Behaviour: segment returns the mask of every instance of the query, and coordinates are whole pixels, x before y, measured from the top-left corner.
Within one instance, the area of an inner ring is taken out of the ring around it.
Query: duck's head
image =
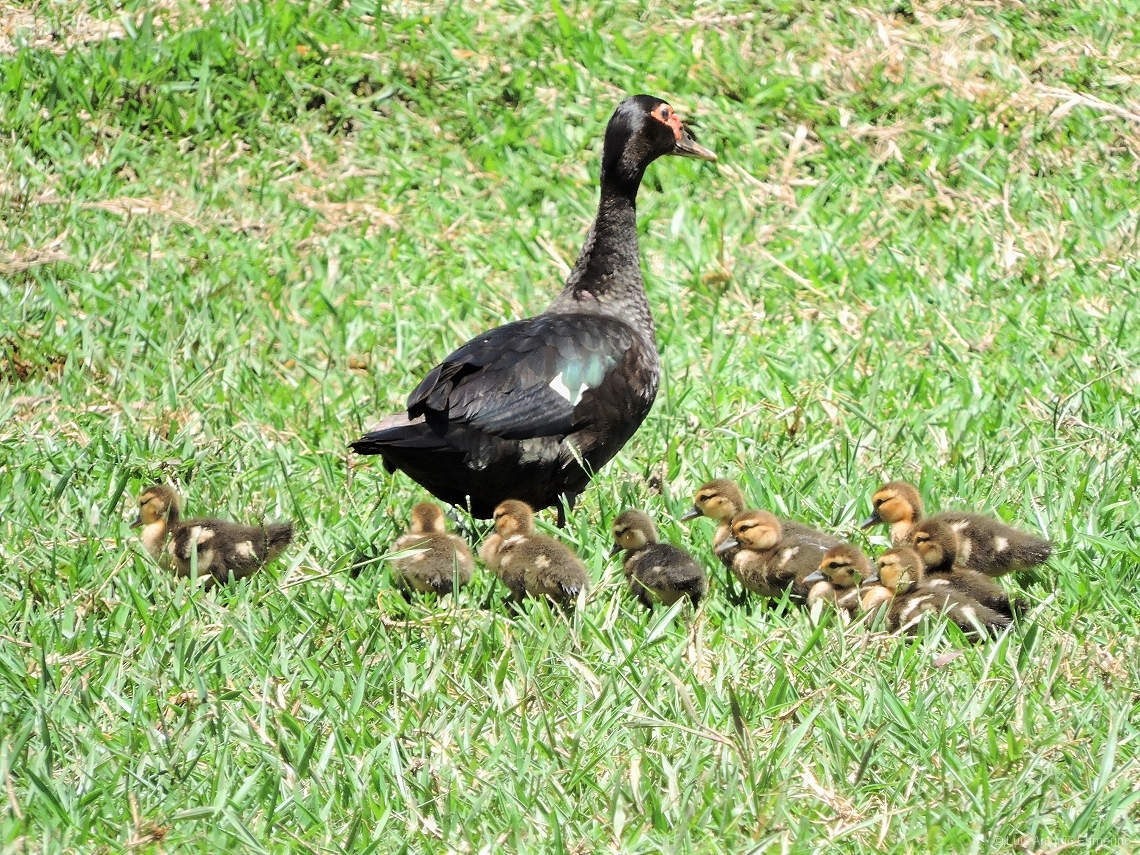
[[[138,501],[139,512],[138,517],[132,522],[131,527],[147,526],[160,521],[170,524],[177,522],[180,511],[180,501],[178,495],[171,487],[161,484],[156,484],[145,489],[140,495]]]
[[[446,521],[442,510],[439,505],[429,502],[422,502],[413,507],[411,514],[411,534],[441,534],[446,532]]]
[[[890,525],[898,523],[912,523],[922,516],[923,510],[921,498],[916,488],[905,481],[892,481],[882,485],[872,496],[873,513],[871,517],[863,523],[862,527],[867,528],[883,523]]]
[[[615,519],[612,525],[614,544],[610,554],[613,555],[622,550],[632,551],[637,550],[658,542],[658,535],[651,518],[644,512],[635,509],[631,509],[624,512]]]
[[[603,186],[609,185],[630,195],[635,195],[647,166],[658,157],[672,155],[697,158],[715,162],[717,158],[713,152],[699,144],[668,103],[657,97],[642,94],[627,98],[619,104],[608,123],[604,140],[601,177]]]
[[[868,583],[876,583],[896,593],[904,593],[923,582],[923,563],[918,554],[910,548],[901,547],[888,550],[880,555],[877,562],[877,573],[867,580]]]
[[[726,523],[745,509],[743,495],[737,485],[729,479],[716,479],[706,483],[695,492],[693,506],[681,517],[682,522],[704,516]]]
[[[950,570],[956,561],[959,545],[959,535],[946,523],[939,520],[925,520],[914,529],[911,537],[914,550],[920,557],[926,570]]]
[[[531,507],[524,502],[517,500],[506,500],[498,505],[493,512],[495,531],[501,538],[507,538],[519,534],[531,534],[534,530],[534,513]]]
[[[831,548],[824,554],[817,571],[804,578],[805,582],[829,581],[836,588],[848,588],[857,587],[874,575],[869,560],[861,550],[851,544],[842,544]]]
[[[731,527],[732,535],[715,550],[720,553],[736,548],[758,551],[772,549],[782,537],[782,526],[778,518],[766,511],[750,510],[736,515],[732,521]]]

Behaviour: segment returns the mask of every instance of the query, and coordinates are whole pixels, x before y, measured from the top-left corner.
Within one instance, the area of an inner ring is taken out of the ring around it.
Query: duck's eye
[[[659,114],[662,119],[668,120],[670,113],[670,108],[667,106],[662,106],[659,110]]]

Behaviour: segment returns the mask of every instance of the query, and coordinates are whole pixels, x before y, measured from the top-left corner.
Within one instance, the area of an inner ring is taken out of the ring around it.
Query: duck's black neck
[[[648,318],[648,307],[641,273],[638,246],[635,199],[637,187],[603,181],[598,213],[572,271],[561,293],[548,310],[552,312],[584,312]]]

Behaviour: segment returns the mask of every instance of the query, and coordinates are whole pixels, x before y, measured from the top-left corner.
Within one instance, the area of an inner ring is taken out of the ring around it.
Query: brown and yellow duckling
[[[656,601],[671,606],[683,597],[688,597],[695,608],[707,592],[708,584],[705,569],[685,551],[671,544],[659,542],[658,533],[650,517],[642,511],[631,509],[624,512],[615,519],[612,526],[614,544],[611,555],[624,550],[623,567],[631,592],[649,609]]]
[[[417,550],[414,554],[391,561],[393,583],[402,590],[422,593],[449,594],[457,586],[467,585],[473,577],[474,561],[469,545],[459,536],[447,531],[444,514],[440,506],[429,502],[421,502],[412,509],[410,531],[397,539],[394,544],[395,551]]]
[[[744,496],[738,486],[730,479],[714,479],[701,486],[695,493],[693,506],[680,518],[683,522],[703,516],[713,519],[717,524],[713,537],[713,548],[724,566],[731,570],[738,549],[721,549],[722,544],[732,537],[731,524],[734,517],[745,510]]]
[[[495,507],[493,514],[495,529],[480,548],[480,556],[504,583],[517,601],[526,596],[549,599],[563,606],[571,606],[582,592],[589,591],[589,578],[583,562],[567,547],[553,538],[535,532],[533,510],[526,502],[508,500]]]
[[[887,550],[878,559],[876,576],[867,581],[873,584],[877,583],[891,595],[886,600],[881,592],[873,590],[864,595],[863,606],[867,612],[882,607],[886,608],[886,626],[891,632],[903,631],[912,635],[925,614],[943,615],[968,635],[980,638],[997,634],[1012,623],[1009,617],[983,605],[960,591],[950,587],[926,585],[922,560],[914,550],[904,547]]]
[[[959,535],[958,563],[967,568],[991,576],[999,576],[1031,568],[1046,562],[1052,553],[1052,543],[1044,538],[1013,528],[997,520],[982,515],[948,510],[928,518],[947,523]],[[891,543],[895,546],[909,545],[915,526],[925,518],[922,500],[915,486],[904,481],[893,481],[882,485],[872,496],[873,514],[863,525],[865,529],[878,524],[887,524],[890,528]]]
[[[960,538],[950,524],[937,518],[929,518],[916,526],[911,535],[914,550],[922,560],[925,582],[928,587],[948,586],[970,597],[985,606],[1010,617],[1024,610],[1025,604],[1022,598],[1012,597],[990,577],[957,563]]]
[[[791,528],[770,512],[758,510],[745,510],[732,520],[731,537],[721,543],[719,550],[738,550],[733,563],[733,571],[746,589],[766,597],[781,597],[789,588],[793,602],[806,603],[811,584],[805,583],[805,578],[817,570],[823,553],[841,541],[796,523]]]
[[[177,576],[188,577],[196,559],[198,576],[208,579],[209,584],[246,578],[280,555],[293,539],[294,531],[292,522],[252,526],[211,518],[181,520],[181,502],[176,492],[167,485],[157,484],[144,489],[138,500],[139,514],[132,527],[142,527],[141,542],[148,553],[163,567],[173,567]]]
[[[808,595],[808,606],[813,605],[816,600],[825,600],[833,603],[837,609],[849,615],[860,612],[862,588],[865,581],[873,577],[875,573],[867,556],[854,545],[845,543],[831,548],[822,556],[817,570],[803,579],[804,583],[811,585]]]

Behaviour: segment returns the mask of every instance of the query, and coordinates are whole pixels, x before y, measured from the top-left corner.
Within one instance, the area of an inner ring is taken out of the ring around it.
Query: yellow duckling
[[[535,532],[533,510],[525,502],[508,500],[496,506],[493,515],[495,530],[486,540],[480,550],[480,556],[504,583],[517,601],[526,596],[549,599],[562,606],[572,605],[581,593],[588,591],[589,579],[585,566],[579,558],[563,544],[552,538]]]
[[[947,523],[959,535],[958,563],[967,568],[991,576],[999,576],[1031,568],[1043,563],[1050,557],[1053,547],[1050,541],[1013,528],[986,516],[949,510],[929,518]],[[873,514],[863,525],[865,529],[878,524],[889,524],[892,546],[910,545],[914,527],[923,519],[923,504],[916,487],[904,481],[892,481],[881,486],[872,496]]]
[[[177,576],[190,576],[195,554],[198,574],[210,584],[246,578],[280,555],[292,540],[294,533],[293,524],[289,522],[254,526],[248,526],[212,518],[204,518],[181,521],[181,504],[177,493],[167,485],[157,484],[144,489],[138,500],[139,514],[132,527],[142,527],[141,542],[148,553],[163,567],[173,566]]]
[[[780,597],[790,588],[793,601],[805,603],[811,587],[803,580],[817,570],[824,552],[839,540],[799,524],[789,529],[784,522],[768,511],[748,510],[739,514],[732,520],[731,537],[720,545],[719,550],[738,550],[733,563],[733,571],[746,589],[765,597]]]
[[[804,578],[804,583],[811,585],[808,595],[808,606],[813,605],[816,600],[826,600],[831,602],[841,611],[853,616],[861,607],[861,586],[875,574],[867,556],[854,545],[844,543],[829,549],[823,556],[816,571]]]
[[[443,594],[452,593],[454,586],[466,586],[473,578],[474,560],[468,544],[459,536],[447,531],[445,518],[441,507],[431,502],[421,502],[412,509],[410,531],[397,539],[393,545],[396,551],[418,550],[415,554],[393,560],[391,564],[393,583],[404,591]]]
[[[721,549],[722,544],[732,536],[731,523],[735,516],[745,510],[744,497],[738,486],[730,479],[714,479],[701,486],[695,493],[693,506],[681,518],[682,522],[705,516],[715,520],[717,525],[713,538],[713,549],[725,567],[731,570],[737,549]]]
[[[668,606],[687,596],[695,607],[706,594],[708,585],[705,569],[685,551],[671,544],[660,543],[657,531],[650,517],[642,511],[630,509],[624,512],[614,520],[612,527],[614,544],[611,555],[624,550],[623,567],[632,593],[649,609],[658,601]]]
[[[879,557],[877,564],[878,574],[867,581],[872,584],[877,583],[891,593],[890,600],[884,601],[880,592],[872,591],[863,597],[863,606],[867,612],[886,606],[886,627],[893,632],[901,631],[913,634],[924,616],[930,613],[942,615],[954,623],[966,634],[980,638],[996,634],[1010,625],[1010,618],[983,605],[953,588],[926,586],[921,558],[913,550],[904,547],[888,550]]]

